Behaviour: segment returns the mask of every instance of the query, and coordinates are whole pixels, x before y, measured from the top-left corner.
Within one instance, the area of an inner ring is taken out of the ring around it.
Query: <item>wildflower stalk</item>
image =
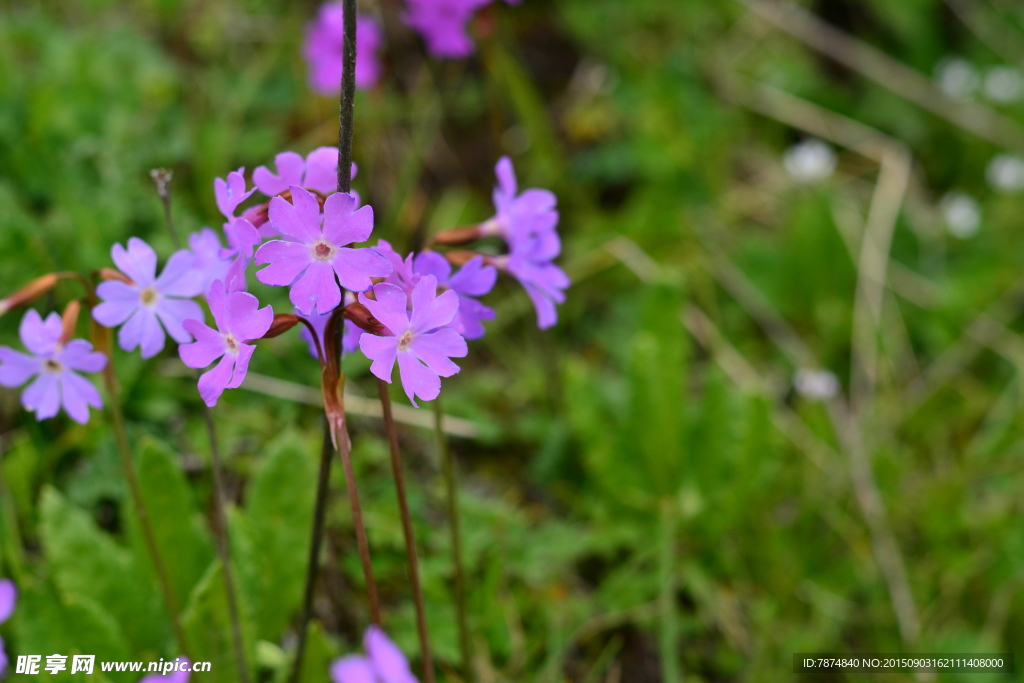
[[[103,379],[108,397],[112,424],[125,476],[136,515],[162,594],[164,605],[169,615],[173,631],[180,650],[185,656],[191,658],[188,642],[179,619],[180,610],[171,585],[169,575],[161,554],[145,503],[127,432],[125,420],[120,400],[120,388],[113,368],[113,355],[108,348],[104,349],[108,356],[108,361],[102,372]]]
[[[448,440],[443,428],[443,411],[439,398],[433,402],[435,430],[441,456],[446,495],[447,507],[455,577],[455,593],[457,624],[459,633],[460,652],[462,660],[462,672],[467,683],[473,683],[475,679],[472,657],[472,644],[467,617],[465,578],[462,550],[460,513],[458,503],[457,477],[454,460]]]
[[[422,590],[420,582],[418,562],[413,528],[409,510],[397,430],[393,417],[390,399],[388,392],[388,383],[378,378],[378,388],[382,406],[383,418],[389,442],[392,466],[404,534],[409,578],[413,594],[422,661],[424,683],[434,683],[434,672]]]
[[[210,446],[212,467],[214,476],[214,516],[216,524],[217,548],[224,574],[225,589],[237,669],[240,683],[249,683],[249,676],[245,656],[244,642],[242,636],[230,549],[230,533],[225,509],[224,476],[215,422],[211,408],[204,401],[203,410],[204,422]],[[171,187],[172,171],[165,169],[152,169],[151,174],[164,209],[165,220],[176,249],[181,249],[181,241],[174,226],[171,209]]]
[[[224,478],[216,429],[212,409],[204,403],[204,420],[210,445],[212,465],[214,476],[215,516],[217,523],[217,547],[224,573],[225,588],[231,625],[234,650],[240,683],[249,683],[249,676],[245,655],[231,559],[228,521],[225,512]]]
[[[314,512],[303,604],[298,633],[298,639],[295,658],[289,683],[298,683],[301,677],[309,621],[311,617],[314,592],[319,565],[319,557],[322,544],[328,494],[328,486],[332,462],[333,448],[329,423],[325,418],[323,444],[321,452],[317,491]]]

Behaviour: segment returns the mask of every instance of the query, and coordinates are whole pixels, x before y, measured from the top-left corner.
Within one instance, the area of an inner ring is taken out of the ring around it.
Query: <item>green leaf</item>
[[[138,449],[138,473],[143,496],[156,540],[179,606],[183,606],[213,558],[213,549],[200,517],[196,510],[185,478],[175,458],[165,445],[150,438],[143,438]]]
[[[43,655],[40,672],[52,681],[82,681],[97,680],[101,661],[125,661],[132,658],[129,647],[121,628],[115,619],[96,602],[80,596],[62,598],[53,583],[24,586],[19,597],[19,604],[13,619],[18,653]],[[81,673],[70,674],[73,654],[96,655],[92,677]],[[52,675],[42,669],[46,662],[46,655],[59,654],[67,656],[65,671]],[[138,674],[115,674],[106,674],[117,683],[133,680]]]
[[[97,528],[85,512],[71,505],[54,489],[45,487],[41,496],[41,535],[46,556],[52,568],[55,581],[63,597],[69,600],[85,599],[102,606],[118,621],[134,652],[149,651],[153,653],[161,651],[170,634],[170,628],[158,592],[146,572],[141,571],[131,552],[115,543],[114,539]]]
[[[245,510],[246,527],[254,547],[258,549],[253,558],[256,586],[250,578],[245,579],[257,597],[254,601],[259,638],[273,642],[278,640],[288,621],[297,611],[301,603],[308,560],[309,536],[316,486],[315,452],[295,434],[285,434],[268,449],[270,453],[254,477]],[[232,532],[242,532],[241,525]]]
[[[217,559],[209,567],[195,588],[182,615],[182,624],[195,661],[211,662],[211,670],[203,679],[213,682],[236,683],[240,678],[237,671],[222,565]],[[243,642],[253,642],[249,622],[242,613]],[[251,654],[246,655],[251,662]]]

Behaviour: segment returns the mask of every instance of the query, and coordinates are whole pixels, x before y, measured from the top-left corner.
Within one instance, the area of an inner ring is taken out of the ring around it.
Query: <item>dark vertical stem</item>
[[[351,174],[354,119],[357,0],[343,0],[343,63],[339,109],[337,188],[339,192],[349,192],[351,188]],[[378,595],[371,562],[369,546],[351,460],[351,449],[346,426],[343,434],[338,434],[338,446],[345,476],[346,487],[350,503],[357,540],[365,578],[372,620],[378,627],[381,623]],[[343,323],[335,325],[335,359],[340,377],[339,386],[344,387],[344,375],[341,365]]]
[[[328,421],[325,419],[316,498],[311,536],[302,612],[299,625],[297,649],[289,683],[296,683],[300,680],[307,636],[307,626],[312,614],[312,606],[319,565],[319,558],[322,541],[328,494],[328,487],[332,462],[333,446]]]
[[[343,29],[344,33],[343,50],[343,63],[339,112],[338,162],[337,175],[337,188],[339,192],[349,192],[351,188],[351,172],[354,118],[356,43],[356,30],[357,4],[356,0],[343,0]]]
[[[339,443],[339,452],[344,472],[347,492],[350,503],[356,537],[366,584],[367,596],[370,606],[372,622],[379,627],[382,623],[380,613],[378,593],[373,572],[369,546],[352,464],[350,448],[347,444],[347,434],[343,443]]]
[[[422,662],[424,683],[434,683],[434,671],[424,603],[420,581],[415,539],[409,508],[396,426],[393,418],[387,383],[378,378],[378,386],[383,412],[383,418],[390,446],[391,460],[404,533],[409,577],[414,599]]]
[[[217,545],[224,573],[225,587],[231,624],[234,649],[240,683],[249,683],[249,679],[236,595],[230,548],[230,540],[228,523],[225,511],[225,487],[219,447],[212,409],[204,404],[204,419],[210,444],[212,465],[214,475],[215,515],[217,522]]]
[[[144,500],[127,433],[125,421],[120,402],[120,392],[112,362],[112,354],[108,354],[108,362],[102,373],[106,389],[113,427],[125,476],[136,515],[161,591],[165,608],[168,614],[180,651],[186,656],[191,657],[186,637],[179,620],[180,610],[155,535]]]
[[[447,437],[443,429],[443,411],[439,398],[434,401],[435,423],[435,431],[441,455],[446,494],[455,578],[455,590],[457,622],[461,655],[463,662],[463,674],[469,683],[475,682],[475,671],[472,659],[472,644],[467,617],[466,594],[464,565],[462,553],[461,526],[458,498],[457,479],[454,460]]]

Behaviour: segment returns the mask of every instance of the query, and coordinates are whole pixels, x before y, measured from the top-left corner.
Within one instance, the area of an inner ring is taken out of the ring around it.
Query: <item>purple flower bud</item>
[[[51,313],[44,322],[37,311],[31,309],[23,316],[19,330],[20,338],[30,354],[21,353],[8,347],[0,347],[0,385],[11,388],[20,386],[35,378],[21,396],[22,405],[40,420],[55,417],[62,407],[73,420],[85,425],[89,417],[88,407],[102,408],[103,402],[95,386],[76,372],[99,372],[107,365],[106,355],[94,351],[89,341],[77,339],[62,345],[63,324],[58,313]],[[12,593],[13,587],[0,582],[0,622],[4,621],[13,609],[16,593]]]
[[[273,322],[273,312],[270,305],[260,309],[256,297],[246,292],[227,293],[224,281],[216,280],[207,294],[207,299],[218,330],[212,329],[199,319],[185,320],[184,327],[197,338],[194,343],[179,346],[180,359],[189,367],[205,368],[219,358],[220,362],[212,369],[200,376],[198,384],[199,393],[207,405],[213,407],[226,388],[238,388],[244,380],[255,347],[251,342],[265,335]]]
[[[440,392],[440,377],[448,377],[458,372],[459,368],[449,357],[466,357],[468,349],[464,338],[449,325],[459,308],[459,297],[453,290],[436,295],[437,282],[433,275],[427,275],[422,278],[408,297],[400,287],[386,283],[375,285],[374,290],[376,301],[360,294],[359,300],[394,335],[385,337],[363,334],[360,338],[360,348],[371,361],[371,373],[390,384],[394,365],[397,359],[403,387],[413,405],[418,407],[415,398],[434,400]],[[407,303],[411,301],[411,314]]]

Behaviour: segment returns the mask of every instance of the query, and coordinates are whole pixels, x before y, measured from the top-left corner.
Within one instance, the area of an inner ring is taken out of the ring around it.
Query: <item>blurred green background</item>
[[[433,231],[487,219],[496,158],[512,155],[523,186],[551,187],[559,196],[565,267],[574,281],[557,327],[540,333],[525,294],[505,281],[486,299],[499,316],[442,390],[444,411],[472,422],[474,438],[452,438],[459,461],[478,681],[791,681],[793,652],[1019,652],[1024,644],[1024,320],[1022,197],[1024,174],[1024,6],[1007,0],[831,0],[779,6],[756,0],[525,0],[519,8],[493,3],[472,24],[480,50],[467,61],[435,62],[401,21],[399,0],[360,1],[386,27],[385,78],[356,102],[356,187],[377,212],[376,236],[413,250]],[[299,45],[318,4],[307,0],[8,0],[0,5],[0,276],[4,293],[45,272],[107,267],[111,244],[140,235],[165,258],[173,250],[148,171],[173,168],[173,209],[180,232],[220,223],[211,181],[242,165],[251,170],[287,148],[303,153],[337,140],[337,101],[310,93]],[[0,628],[9,653],[85,653],[109,660],[171,658],[171,633],[131,512],[105,412],[83,428],[62,417],[42,424],[20,410],[17,391],[1,390],[0,571],[22,588],[16,616]],[[215,410],[230,469],[231,521],[249,656],[260,681],[284,681],[294,648],[320,437],[319,408],[293,399],[318,383],[318,369],[295,334],[261,343],[251,369],[262,378],[226,395]],[[197,391],[170,351],[151,361],[115,352],[141,476],[198,659],[214,663],[193,681],[235,681],[220,574],[211,543],[212,476]],[[437,445],[429,428],[401,426],[433,637],[443,680],[458,681],[450,556]],[[400,525],[380,421],[353,414],[354,455],[389,632],[414,659],[417,648]],[[343,483],[337,467],[305,681],[326,681],[330,658],[356,650],[369,615]],[[367,361],[347,358],[351,392],[374,395]],[[69,282],[35,305],[45,314],[79,294]],[[0,342],[17,346],[18,313],[0,317]],[[911,680],[911,675],[832,674],[819,680]],[[285,292],[254,285],[260,299],[286,311]],[[916,680],[976,680],[965,673]]]

